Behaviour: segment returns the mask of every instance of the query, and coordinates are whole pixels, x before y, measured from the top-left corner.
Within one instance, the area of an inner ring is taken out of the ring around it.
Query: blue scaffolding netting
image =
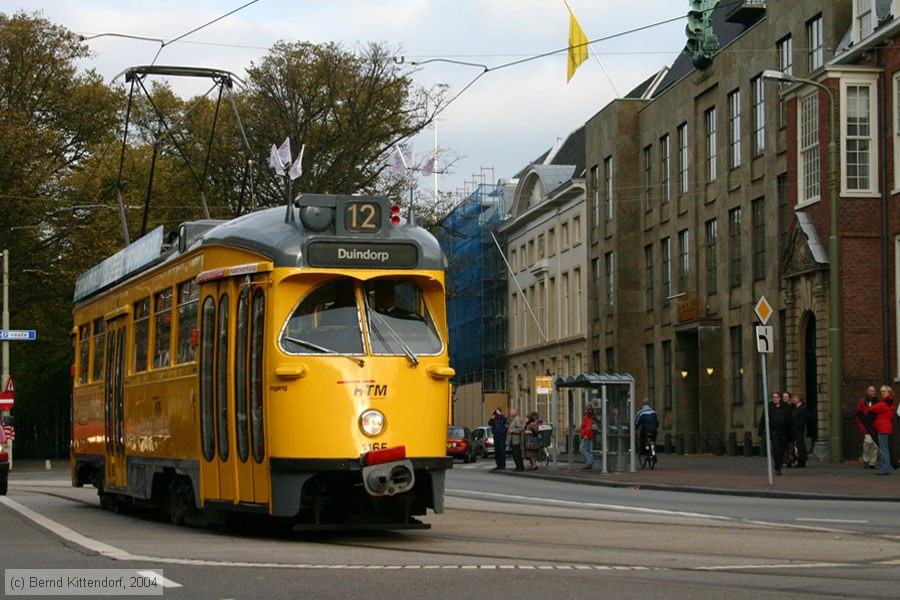
[[[437,236],[448,260],[447,279],[447,302],[451,365],[456,371],[457,384],[480,381],[484,393],[506,391],[506,302],[507,280],[503,259],[491,235],[506,215],[506,205],[503,185],[483,184],[452,210],[442,222]]]

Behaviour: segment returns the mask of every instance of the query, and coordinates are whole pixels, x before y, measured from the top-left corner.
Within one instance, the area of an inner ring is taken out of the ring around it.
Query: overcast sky
[[[594,54],[580,67],[571,82],[566,84],[566,47],[568,43],[569,15],[563,0],[260,0],[162,49],[155,64],[215,67],[242,76],[251,62],[258,61],[277,40],[342,43],[349,47],[370,41],[383,42],[399,49],[410,62],[439,58],[482,64],[490,68],[440,116],[437,129],[438,144],[460,157],[449,173],[439,177],[440,192],[472,192],[474,182],[494,183],[499,178],[509,178],[604,107],[613,98],[621,96],[662,67],[671,63],[684,46],[684,17],[689,7],[688,0],[567,0],[590,41],[615,36],[592,44]],[[2,11],[42,11],[44,17],[84,36],[111,33],[171,40],[245,5],[248,0],[4,0]],[[106,36],[88,42],[94,56],[85,63],[109,80],[128,67],[152,63],[161,44]],[[449,84],[451,97],[471,83],[484,69],[436,62],[423,67],[416,77],[418,85]],[[207,83],[190,88],[182,79],[171,83],[184,96],[206,91]],[[433,131],[415,140],[419,158],[433,143]],[[500,69],[500,65],[555,51],[552,55]],[[433,179],[422,179],[423,188],[433,195]],[[645,31],[619,35],[644,26]],[[679,20],[654,27],[649,26],[673,19]],[[291,140],[296,150],[303,141]]]

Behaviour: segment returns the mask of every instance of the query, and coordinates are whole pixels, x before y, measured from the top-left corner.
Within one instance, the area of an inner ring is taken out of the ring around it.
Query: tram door
[[[105,475],[106,486],[108,490],[124,489],[127,484],[127,468],[124,438],[124,387],[126,318],[123,316],[106,322],[106,340],[104,374],[104,419],[106,450]]]
[[[229,433],[229,320],[231,306],[228,281],[220,280],[203,286],[200,325],[200,432],[203,459],[201,473],[205,499],[233,500],[233,469],[230,464],[231,452],[231,437]]]
[[[233,387],[231,415],[234,435],[233,461],[235,472],[235,497],[237,501],[249,503],[267,503],[269,498],[268,474],[264,460],[264,442],[262,430],[262,355],[264,335],[264,282],[268,279],[263,276],[253,280],[249,277],[236,281],[234,291],[236,296],[232,375]]]

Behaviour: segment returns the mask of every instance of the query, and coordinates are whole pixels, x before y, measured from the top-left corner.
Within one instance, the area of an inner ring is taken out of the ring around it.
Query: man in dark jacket
[[[783,402],[781,393],[777,391],[772,393],[772,401],[768,408],[770,427],[771,451],[774,470],[776,475],[781,475],[781,469],[784,451],[792,425],[791,416]],[[765,413],[758,424],[758,437],[761,442],[766,433]]]
[[[496,466],[493,470],[505,470],[506,466],[505,452],[508,427],[508,422],[507,418],[503,413],[501,407],[497,407],[494,411],[491,418],[488,423],[493,433],[494,438],[495,458]]]
[[[796,460],[796,467],[803,468],[806,466],[807,455],[806,444],[806,430],[808,418],[808,413],[802,396],[798,395],[793,395],[794,410],[792,417],[792,424],[793,438],[796,450],[795,458]]]

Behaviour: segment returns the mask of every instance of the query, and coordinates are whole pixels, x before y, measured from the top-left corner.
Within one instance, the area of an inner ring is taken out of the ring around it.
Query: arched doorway
[[[807,434],[814,446],[818,438],[818,403],[817,394],[818,388],[816,342],[816,318],[813,312],[807,310],[800,319],[800,338],[802,342],[799,365],[800,369],[800,387],[805,398],[808,413]]]

